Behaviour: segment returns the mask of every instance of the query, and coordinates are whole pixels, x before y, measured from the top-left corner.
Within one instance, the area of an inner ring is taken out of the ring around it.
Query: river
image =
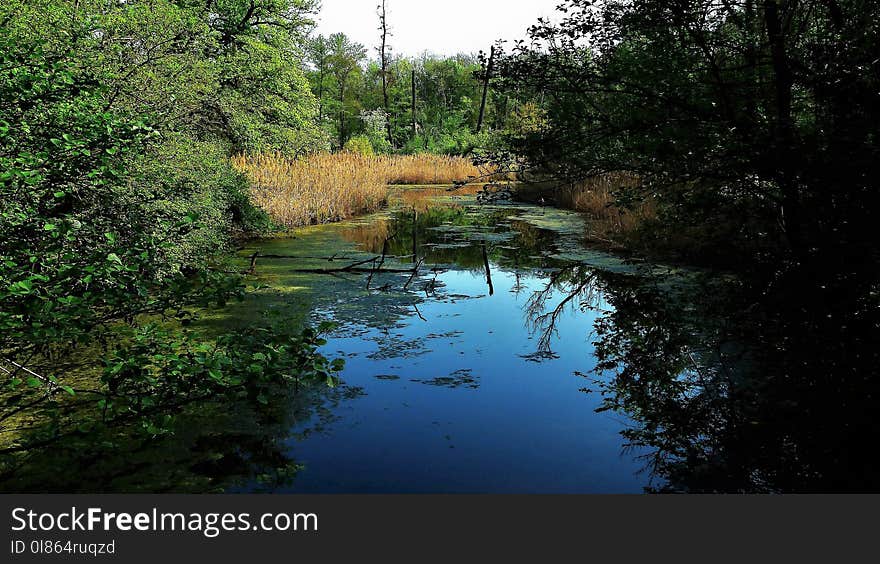
[[[261,252],[256,273],[268,285],[259,308],[294,319],[307,303],[313,323],[330,320],[337,324],[322,351],[328,356],[347,359],[341,385],[356,392],[333,407],[318,433],[303,434],[315,421],[305,420],[293,427],[288,453],[304,467],[283,491],[364,493],[515,492],[547,493],[640,492],[649,481],[638,449],[627,449],[621,431],[630,423],[621,415],[596,411],[602,403],[599,393],[584,393],[596,364],[592,342],[595,320],[609,310],[600,281],[586,281],[593,269],[630,273],[645,269],[584,246],[584,219],[572,212],[520,204],[480,205],[470,196],[458,197],[437,189],[409,190],[393,199],[389,210],[352,221],[300,230],[295,238],[258,241],[241,253]],[[578,276],[559,277],[576,265]]]
[[[240,267],[258,252],[251,289],[244,301],[202,316],[198,329],[211,332],[267,324],[295,331],[309,325],[326,327],[323,355],[347,361],[338,382],[277,390],[267,403],[205,401],[176,412],[172,432],[157,437],[123,426],[69,437],[49,448],[28,453],[1,486],[8,491],[388,493],[563,493],[876,491],[880,486],[870,447],[876,440],[877,354],[876,289],[808,284],[773,289],[748,278],[629,260],[590,248],[584,218],[573,212],[515,203],[481,204],[473,196],[438,188],[398,188],[384,211],[341,223],[299,229],[288,237],[254,241],[237,254]]]

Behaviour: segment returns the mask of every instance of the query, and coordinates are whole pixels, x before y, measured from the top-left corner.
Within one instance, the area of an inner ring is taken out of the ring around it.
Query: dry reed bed
[[[617,203],[617,193],[622,189],[639,185],[639,178],[635,175],[622,172],[609,173],[565,186],[559,189],[556,197],[558,206],[586,214],[593,220],[590,229],[592,237],[599,239],[617,239],[621,236],[631,235],[647,222],[656,218],[656,205],[651,199],[643,201],[631,209],[622,208]]]
[[[394,156],[383,155],[376,158],[378,163],[386,172],[388,184],[417,185],[430,185],[451,184],[455,182],[462,182],[483,177],[485,173],[475,166],[470,159],[426,154]]]
[[[269,214],[277,224],[290,228],[306,225],[337,221],[379,209],[387,201],[389,184],[450,184],[483,177],[484,173],[465,158],[433,155],[387,156],[365,156],[353,153],[332,154],[319,154],[300,159],[291,159],[279,154],[264,154],[234,157],[233,165],[250,178],[253,186],[251,192],[254,203]]]
[[[254,203],[269,214],[277,224],[290,228],[342,220],[380,208],[388,198],[384,170],[373,163],[369,158],[352,154],[339,155],[321,154],[302,159],[290,159],[279,155],[263,154],[252,156],[240,156],[233,159],[234,167],[248,175],[252,183],[251,196]]]
[[[637,188],[641,182],[637,175],[624,172],[617,172],[602,175],[581,181],[562,184],[552,181],[530,181],[517,186],[516,195],[519,200],[535,203],[548,203],[560,208],[574,210],[587,216],[588,238],[597,241],[602,241],[617,247],[623,245],[645,225],[657,219],[657,203],[650,197],[630,207],[619,206],[619,198],[621,191],[631,188]]]

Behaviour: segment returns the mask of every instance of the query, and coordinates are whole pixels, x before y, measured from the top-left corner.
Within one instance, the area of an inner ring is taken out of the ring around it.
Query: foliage
[[[314,100],[310,92],[308,83],[295,59],[273,43],[280,41],[269,36],[264,40],[247,38],[224,59],[224,73],[219,94],[218,107],[223,121],[228,129],[227,135],[237,151],[256,152],[268,150],[280,150],[290,154],[302,154],[321,148],[323,141],[316,128]]]
[[[709,239],[716,260],[776,263],[781,258],[793,267],[832,260],[843,268],[847,260],[863,264],[876,250],[869,235],[876,203],[878,103],[876,41],[878,35],[876,4],[857,1],[833,2],[745,1],[735,2],[631,2],[573,0],[560,7],[566,15],[558,24],[543,22],[532,28],[530,44],[523,43],[501,59],[498,90],[541,102],[542,119],[532,131],[509,131],[508,141],[516,153],[536,174],[572,181],[619,170],[639,175],[643,183],[626,197],[654,197],[659,201],[662,224],[669,226],[668,236],[683,231],[692,240]]]
[[[345,144],[344,151],[353,153],[364,156],[372,156],[375,154],[372,144],[368,136],[360,135],[350,138]]]
[[[13,43],[4,35],[0,79],[0,161],[2,165],[0,216],[4,236],[0,244],[0,287],[1,351],[17,345],[21,356],[34,347],[44,348],[85,338],[89,328],[105,317],[129,316],[145,305],[149,285],[159,279],[166,242],[148,235],[156,223],[127,200],[122,179],[127,155],[140,150],[154,132],[142,122],[131,122],[111,112],[102,112],[102,98],[89,88],[88,79],[78,79],[67,62],[49,59],[38,44]],[[187,224],[168,226],[167,235],[187,230]],[[120,234],[117,227],[128,224],[135,229]]]
[[[307,52],[310,68],[307,74],[314,94],[319,100],[320,121],[328,135],[335,139],[334,147],[338,149],[352,136],[367,135],[376,151],[383,153],[396,150],[409,154],[426,152],[454,155],[464,155],[490,144],[491,133],[475,134],[482,84],[483,62],[476,56],[464,55],[442,58],[427,55],[417,58],[392,57],[387,46],[384,71],[381,62],[367,60],[363,46],[354,43],[342,33],[327,37],[319,35],[309,40]],[[503,129],[512,117],[508,97],[491,94],[488,106],[488,123],[496,130]],[[413,113],[413,80],[415,84],[415,113]]]
[[[193,334],[166,330],[154,323],[137,328],[127,343],[112,352],[104,362],[103,376],[104,392],[99,404],[103,419],[151,413],[158,407],[165,409],[170,405],[200,397],[208,398],[232,392],[242,393],[261,404],[268,404],[273,388],[279,384],[293,384],[318,379],[331,386],[335,385],[334,374],[343,368],[341,360],[331,362],[316,353],[316,348],[326,343],[314,330],[309,329],[299,335],[291,335],[279,327],[255,328],[221,336],[212,342]]]
[[[360,120],[363,125],[363,134],[369,141],[374,150],[381,153],[390,153],[392,148],[387,135],[389,124],[388,116],[384,110],[379,109],[369,111],[365,110],[361,112]]]
[[[0,183],[0,367],[3,389],[0,421],[40,408],[51,421],[64,395],[100,396],[107,416],[110,402],[124,409],[109,420],[138,418],[145,407],[170,408],[204,394],[245,387],[253,391],[270,382],[326,374],[338,368],[317,355],[315,333],[264,332],[206,337],[184,331],[201,307],[220,306],[244,293],[242,279],[228,273],[220,258],[237,232],[266,227],[267,217],[250,203],[246,177],[233,168],[228,155],[233,147],[302,151],[321,139],[311,121],[314,101],[297,63],[296,39],[309,3],[275,0],[260,2],[125,2],[39,0],[7,3],[0,10]],[[95,361],[103,357],[108,370],[103,381],[95,382]],[[65,432],[54,427],[38,441],[59,440]],[[116,369],[119,359],[135,363]]]

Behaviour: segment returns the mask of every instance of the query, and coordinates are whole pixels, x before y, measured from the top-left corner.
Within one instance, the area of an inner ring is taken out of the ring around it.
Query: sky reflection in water
[[[289,441],[290,455],[304,466],[289,490],[297,492],[527,492],[531,493],[640,492],[648,480],[635,452],[624,452],[620,433],[625,423],[616,414],[595,412],[601,398],[581,392],[587,382],[574,374],[594,368],[591,334],[597,312],[573,302],[557,321],[551,355],[535,359],[539,338],[528,322],[528,303],[534,292],[546,289],[551,274],[541,269],[501,267],[491,259],[492,296],[482,267],[450,265],[435,278],[424,276],[409,289],[414,296],[424,288],[439,289],[418,298],[389,295],[388,303],[372,303],[373,313],[380,315],[383,308],[394,308],[399,315],[373,323],[363,319],[363,308],[353,308],[346,297],[337,294],[317,310],[321,316],[331,316],[341,324],[324,349],[327,354],[347,357],[347,368],[341,376],[347,385],[363,389],[363,394],[334,408],[334,420],[320,433]],[[420,229],[420,247],[428,252],[427,268],[438,259],[436,246],[482,253],[481,243],[461,247],[461,239],[473,241],[474,232],[439,227]],[[551,308],[566,296],[558,291],[545,305]],[[408,277],[400,274],[389,284],[399,288]],[[504,240],[503,230],[491,229],[495,240]],[[521,247],[521,233],[516,238],[509,250]],[[379,238],[365,244],[380,249]],[[591,305],[604,308],[601,299]],[[511,257],[497,254],[504,263]]]

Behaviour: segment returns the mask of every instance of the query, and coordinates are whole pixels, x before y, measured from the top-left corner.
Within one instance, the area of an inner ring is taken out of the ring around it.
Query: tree
[[[491,48],[489,58],[484,70],[483,83],[483,88],[479,114],[476,130],[478,134],[481,131],[485,115],[485,111],[490,82],[494,68],[495,54],[495,47],[494,44]]]
[[[343,147],[348,138],[347,123],[347,116],[355,112],[351,111],[351,107],[357,100],[352,98],[355,82],[361,72],[360,64],[366,59],[366,51],[362,44],[352,42],[346,35],[338,33],[330,36],[331,51],[329,59],[331,71],[334,77],[337,89],[338,115],[338,128],[337,132],[338,146]]]
[[[317,11],[318,2],[313,0],[185,0],[181,3],[190,6],[203,6],[211,26],[219,33],[221,45],[225,48],[231,48],[242,43],[246,37],[259,37],[269,28],[273,28],[284,34],[302,40],[305,32],[313,23],[310,16]]]
[[[561,6],[567,16],[558,25],[542,21],[531,30],[533,44],[522,43],[500,61],[501,88],[514,97],[542,100],[547,119],[541,130],[508,139],[525,163],[542,174],[562,178],[580,178],[616,171],[636,172],[642,180],[640,189],[622,196],[658,198],[670,229],[713,241],[720,255],[735,261],[768,258],[773,265],[781,257],[796,269],[810,262],[815,269],[828,259],[842,269],[876,254],[868,238],[877,196],[878,146],[874,133],[879,118],[878,60],[870,47],[878,36],[877,4],[868,2],[787,1],[681,2],[638,2],[572,0]]]
[[[380,56],[382,87],[383,108],[387,116],[390,116],[388,87],[389,71],[388,72],[390,48],[388,41],[390,34],[387,18],[386,0],[381,0],[381,4],[377,7],[379,19],[379,28],[381,41],[380,46]],[[393,140],[390,119],[386,123],[388,142],[393,146],[394,142]]]
[[[327,89],[327,81],[329,74],[331,46],[329,41],[324,35],[320,35],[310,39],[307,44],[307,51],[308,59],[313,68],[311,79],[313,86],[313,92],[317,98],[318,104],[318,122],[323,124],[324,116],[324,96]]]
[[[243,294],[242,278],[223,269],[222,253],[229,249],[235,230],[254,229],[261,216],[248,201],[246,180],[230,166],[229,157],[236,130],[211,124],[223,72],[229,70],[202,2],[125,2],[39,0],[4,3],[0,13],[0,151],[0,384],[3,390],[0,422],[27,415],[40,421],[0,445],[0,475],[16,465],[6,463],[37,445],[52,445],[75,434],[135,422],[135,432],[161,435],[174,411],[187,402],[220,395],[266,401],[266,387],[290,377],[328,376],[335,369],[316,353],[317,333],[310,331],[300,335],[257,328],[208,338],[186,328],[201,308],[221,305]],[[252,90],[276,61],[276,48],[248,36],[235,47],[236,54],[252,47],[264,55],[249,61],[265,68],[240,71],[227,92]],[[293,126],[287,103],[271,98],[278,115],[259,105],[258,117],[276,122],[253,124],[262,140],[283,147]],[[299,91],[305,86],[293,82],[285,87]]]
[[[222,134],[228,138],[237,152],[254,152],[277,150],[293,155],[303,154],[321,148],[321,138],[316,124],[317,104],[301,66],[299,55],[291,50],[284,37],[273,30],[266,30],[263,39],[242,38],[240,45],[222,59],[222,78],[215,102]]]
[[[290,154],[300,154],[320,148],[321,140],[314,118],[317,106],[302,68],[304,55],[300,46],[305,42],[305,34],[313,23],[309,16],[318,8],[315,0],[210,0],[201,14],[219,33],[218,59],[220,82],[218,94],[211,105],[221,130],[238,151],[280,150]]]

